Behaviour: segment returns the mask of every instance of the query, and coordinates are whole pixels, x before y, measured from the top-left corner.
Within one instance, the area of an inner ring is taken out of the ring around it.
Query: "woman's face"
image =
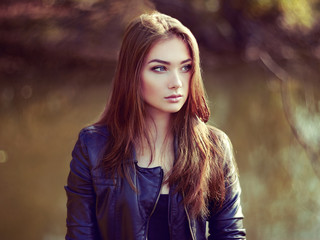
[[[141,84],[142,96],[147,106],[147,111],[152,115],[162,113],[174,113],[179,111],[185,103],[188,96],[189,88],[189,84],[191,76],[192,65],[192,61],[189,50],[186,43],[179,38],[173,36],[172,38],[160,40],[151,48],[143,64],[141,76]]]

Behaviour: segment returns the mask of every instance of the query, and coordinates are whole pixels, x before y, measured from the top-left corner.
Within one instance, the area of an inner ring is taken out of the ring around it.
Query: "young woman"
[[[67,208],[67,232],[66,239],[140,240],[193,239],[245,239],[245,231],[242,225],[243,216],[240,204],[240,188],[231,145],[227,136],[219,130],[205,124],[210,118],[201,76],[198,45],[192,33],[177,20],[166,15],[155,12],[150,14],[143,14],[129,25],[123,40],[114,80],[113,90],[109,101],[101,118],[97,123],[82,130],[74,149],[66,190],[68,199]]]

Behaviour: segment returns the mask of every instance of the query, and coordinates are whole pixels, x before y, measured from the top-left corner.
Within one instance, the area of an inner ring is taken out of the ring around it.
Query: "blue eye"
[[[167,70],[168,69],[164,66],[155,66],[151,68],[152,71],[159,72],[163,72]]]
[[[183,71],[181,72],[189,72],[191,70],[192,66],[193,65],[189,64],[184,66],[183,66],[181,70]]]

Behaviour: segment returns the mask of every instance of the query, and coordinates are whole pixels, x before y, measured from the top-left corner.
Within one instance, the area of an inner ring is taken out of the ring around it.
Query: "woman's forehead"
[[[151,48],[146,58],[146,62],[150,62],[154,59],[158,59],[163,61],[172,62],[179,62],[179,63],[191,58],[190,52],[187,43],[182,40],[182,39],[175,36],[172,37],[158,40]]]

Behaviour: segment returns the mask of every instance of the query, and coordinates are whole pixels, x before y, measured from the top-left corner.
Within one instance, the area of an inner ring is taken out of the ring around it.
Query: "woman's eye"
[[[156,67],[152,67],[151,70],[157,72],[163,72],[167,70],[165,66],[154,66]]]
[[[189,64],[184,66],[183,66],[181,70],[183,71],[181,72],[189,72],[191,70],[192,66],[193,65]]]

